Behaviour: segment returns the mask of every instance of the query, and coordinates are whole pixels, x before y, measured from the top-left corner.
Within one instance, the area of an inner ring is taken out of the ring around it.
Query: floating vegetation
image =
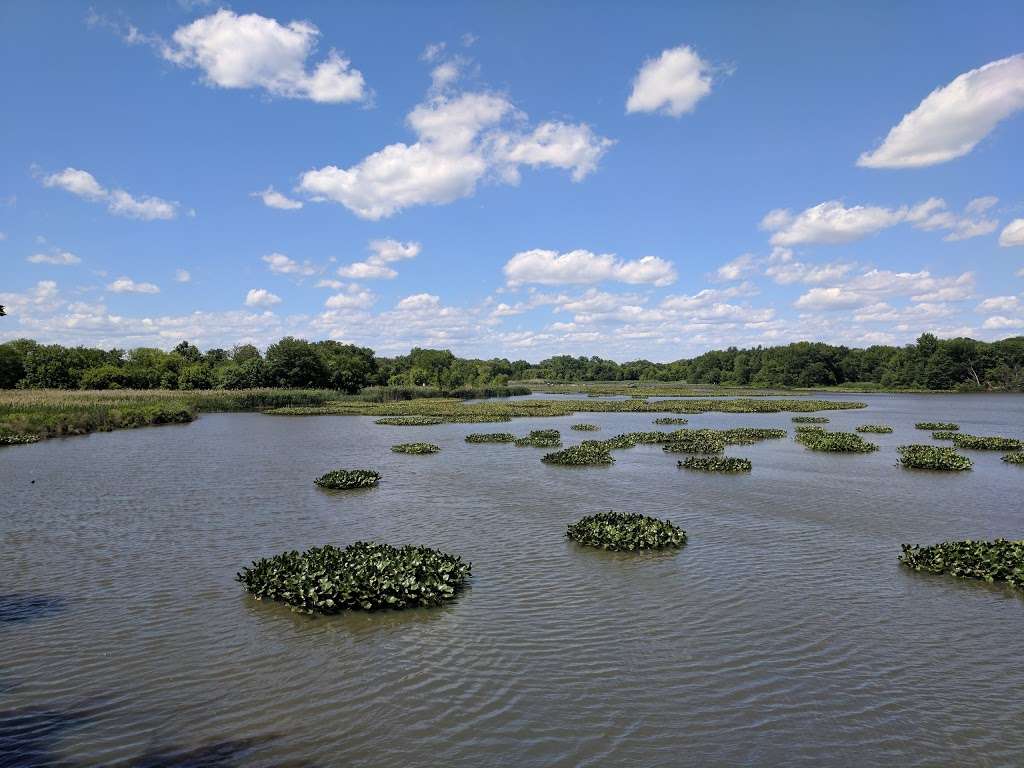
[[[688,423],[687,418],[677,417],[660,417],[653,420],[653,423],[659,425],[683,425]]]
[[[897,449],[899,456],[899,464],[906,468],[945,471],[966,471],[972,469],[973,461],[969,458],[957,452],[955,448],[916,444],[901,446]]]
[[[956,447],[961,449],[984,450],[1014,451],[1024,449],[1024,443],[1020,440],[1006,437],[994,436],[978,436],[962,434],[956,434],[952,439]]]
[[[765,440],[786,438],[787,434],[786,429],[772,428],[731,428],[716,431],[725,441],[729,445],[746,445]]]
[[[28,444],[37,442],[41,439],[39,436],[30,434],[0,434],[0,446],[7,446]]]
[[[888,434],[893,432],[893,428],[891,426],[882,424],[864,424],[855,428],[855,431],[861,433]]]
[[[1002,461],[1012,464],[1024,465],[1024,452],[1013,453],[1007,454],[1002,457]]]
[[[380,479],[381,475],[375,471],[362,469],[339,469],[328,472],[313,482],[317,485],[328,490],[343,490],[373,487],[377,485]]]
[[[542,462],[553,464],[580,466],[603,465],[614,463],[614,459],[602,441],[585,441],[579,445],[574,446],[555,452],[543,455]]]
[[[598,425],[586,423],[580,423],[571,425],[570,429],[577,431],[598,431],[601,429]]]
[[[429,443],[417,442],[419,443],[406,443],[394,445],[390,448],[393,452],[411,454],[434,454],[441,450],[438,445]]]
[[[677,453],[708,454],[716,454],[724,451],[726,444],[726,440],[719,432],[712,430],[680,430],[675,433],[674,439],[662,446],[664,451]]]
[[[826,452],[859,453],[867,453],[879,450],[878,446],[865,440],[855,433],[808,430],[797,433],[796,440],[810,450]]]
[[[376,420],[374,424],[383,425],[406,426],[420,426],[435,425],[443,423],[444,419],[432,416],[419,416],[412,415],[406,416],[383,417]]]
[[[619,449],[628,449],[640,444],[649,444],[669,442],[673,439],[675,432],[652,431],[650,432],[638,432],[624,433],[602,441],[605,446],[610,450]]]
[[[471,433],[465,437],[465,442],[470,443],[510,443],[515,441],[515,436],[510,433]]]
[[[829,423],[830,419],[825,417],[799,416],[795,416],[791,419],[793,423],[802,424],[820,424]]]
[[[559,447],[561,444],[561,438],[559,430],[551,429],[547,430],[532,430],[527,437],[516,439],[513,443],[519,447]]]
[[[932,439],[939,440],[953,440],[958,433],[953,431],[936,431],[931,434]]]
[[[747,459],[735,457],[703,456],[692,456],[676,463],[678,467],[692,470],[708,472],[733,473],[750,472],[753,464]]]
[[[936,574],[947,574],[961,578],[980,579],[990,583],[1002,580],[1019,589],[1024,588],[1024,541],[1009,541],[1001,538],[993,541],[947,541],[933,546],[923,546],[903,544],[899,559],[902,564],[915,570]]]
[[[919,422],[915,424],[915,429],[929,430],[956,431],[960,429],[959,425],[955,423],[945,422]]]
[[[687,541],[686,532],[667,520],[661,520],[635,513],[606,512],[585,517],[568,527],[566,536],[582,545],[615,551],[632,551],[639,550],[682,547]]]
[[[460,557],[421,546],[405,546],[398,548],[384,544],[357,542],[343,549],[329,545],[312,548],[304,552],[292,551],[254,561],[251,567],[243,567],[235,578],[257,599],[269,599],[284,602],[300,613],[327,614],[343,611],[437,606],[452,598],[470,576],[471,564],[463,562]]]
[[[824,427],[813,425],[802,424],[795,427],[795,431],[798,436],[802,434],[813,432],[820,433],[826,431]]]

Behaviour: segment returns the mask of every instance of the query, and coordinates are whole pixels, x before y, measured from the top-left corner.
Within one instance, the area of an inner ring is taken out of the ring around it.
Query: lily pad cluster
[[[405,546],[398,548],[385,544],[357,542],[343,549],[330,545],[312,548],[304,552],[292,551],[254,561],[251,566],[242,568],[235,578],[256,598],[276,600],[287,604],[300,613],[328,614],[346,610],[394,609],[437,606],[454,597],[470,576],[472,566],[457,556],[421,546]]]
[[[893,427],[882,424],[864,424],[856,427],[855,431],[859,433],[889,434],[893,432]]]
[[[418,442],[416,443],[406,443],[394,445],[390,448],[393,452],[409,454],[434,454],[441,450],[438,445],[429,443]]]
[[[855,453],[868,453],[878,450],[878,446],[865,440],[855,433],[808,430],[799,432],[796,436],[796,440],[810,450],[826,452]]]
[[[519,438],[514,441],[515,445],[521,447],[559,447],[561,444],[561,438],[559,430],[553,429],[545,430],[532,430],[527,437]]]
[[[915,429],[928,430],[955,431],[960,429],[959,424],[948,422],[919,422],[915,424]]]
[[[471,433],[465,437],[465,442],[470,443],[510,443],[516,440],[515,436],[510,433]]]
[[[961,578],[981,579],[987,582],[1005,582],[1019,589],[1024,589],[1024,541],[1013,541],[1000,538],[992,541],[975,540],[949,541],[930,546],[903,544],[899,559],[902,564],[915,570],[936,574],[947,574]]]
[[[584,517],[567,528],[567,537],[582,545],[614,551],[630,551],[682,547],[687,541],[686,533],[668,520],[661,520],[636,513],[619,513],[612,511]]]
[[[687,418],[677,417],[660,417],[653,420],[653,423],[657,425],[683,425],[688,423]]]
[[[546,463],[553,464],[582,466],[595,465],[607,465],[615,462],[608,448],[600,441],[585,441],[579,445],[574,446],[555,452],[544,455],[542,461]]]
[[[1002,457],[1002,461],[1012,464],[1024,465],[1024,452],[1008,453]]]
[[[1024,449],[1024,442],[1017,439],[998,436],[978,436],[962,434],[957,434],[952,438],[955,446],[962,449],[983,450],[1014,451]]]
[[[737,457],[705,456],[690,456],[684,460],[676,462],[678,467],[697,471],[727,473],[733,473],[750,472],[752,468],[751,460]]]
[[[314,481],[316,485],[329,490],[345,490],[374,487],[378,484],[381,476],[378,472],[364,469],[338,469],[326,473]]]
[[[803,416],[795,416],[790,420],[794,423],[801,424],[820,424],[829,423],[830,419],[827,417]]]
[[[954,448],[929,445],[907,445],[898,447],[899,464],[906,468],[945,471],[963,471],[972,470],[973,462],[970,458],[959,453]]]
[[[601,429],[598,425],[586,423],[580,423],[571,425],[570,429],[577,431],[598,431]]]
[[[382,425],[405,426],[425,426],[441,424],[446,420],[442,418],[434,416],[426,416],[410,415],[408,416],[399,416],[383,417],[376,420],[375,424]]]

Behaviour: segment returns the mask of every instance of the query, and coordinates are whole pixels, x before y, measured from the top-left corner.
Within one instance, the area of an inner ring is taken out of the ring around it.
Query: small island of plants
[[[915,424],[915,429],[926,430],[956,431],[960,429],[959,424],[948,422],[919,422]]]
[[[855,431],[859,433],[889,434],[893,432],[893,428],[891,426],[882,424],[864,424],[856,427]]]
[[[899,464],[905,468],[944,471],[964,471],[971,470],[974,462],[968,457],[962,455],[953,448],[919,444],[901,446],[897,449],[899,456]]]
[[[314,481],[316,485],[329,490],[344,490],[375,487],[379,482],[381,475],[375,471],[363,469],[338,469],[326,473]]]
[[[688,423],[687,418],[677,417],[660,417],[653,420],[653,423],[657,425],[684,425]]]
[[[470,576],[472,566],[457,556],[421,546],[405,546],[398,548],[385,544],[357,542],[344,548],[328,545],[312,548],[304,552],[292,551],[254,561],[250,567],[244,567],[235,577],[254,598],[284,602],[297,612],[312,614],[329,614],[347,610],[394,609],[437,606],[453,598]]]
[[[931,437],[935,440],[953,440],[958,433],[954,431],[933,431]]]
[[[667,520],[661,520],[636,513],[619,513],[610,511],[584,517],[567,528],[567,536],[572,540],[582,545],[613,551],[631,551],[682,547],[687,541],[686,532]]]
[[[815,451],[845,453],[869,453],[880,449],[877,445],[866,441],[857,434],[844,432],[831,432],[823,430],[804,430],[798,432],[795,439],[806,448]]]
[[[790,420],[794,423],[801,424],[820,424],[829,423],[830,419],[827,417],[803,416],[795,416]]]
[[[553,429],[546,429],[542,430],[532,430],[527,437],[515,439],[514,444],[519,447],[558,447],[562,444],[559,430]]]
[[[465,437],[465,442],[470,443],[510,443],[516,440],[515,436],[510,433],[471,433]]]
[[[697,471],[727,473],[735,473],[750,472],[752,468],[751,460],[735,457],[707,456],[690,456],[684,460],[676,462],[678,467]]]
[[[1012,453],[1002,456],[1002,461],[1011,464],[1024,465],[1024,452],[1015,452],[1017,453]]]
[[[975,450],[1015,451],[1024,448],[1024,442],[1017,439],[999,436],[980,436],[961,434],[957,434],[952,438],[956,448]]]
[[[438,445],[429,443],[418,442],[416,443],[406,443],[394,445],[390,448],[393,452],[409,454],[416,454],[418,455],[438,453],[441,449]]]
[[[443,418],[434,416],[410,415],[404,416],[395,416],[383,417],[376,420],[375,424],[382,425],[405,426],[425,426],[441,424],[445,421]]]
[[[585,441],[579,445],[570,447],[556,452],[545,454],[541,461],[551,464],[582,466],[612,464],[615,460],[604,443],[599,441]]]
[[[570,429],[577,431],[598,431],[601,429],[598,425],[587,423],[579,423],[571,425]]]
[[[38,435],[28,434],[0,434],[0,446],[8,446],[29,444],[37,442],[41,439]]]
[[[961,578],[973,578],[990,582],[1003,581],[1019,589],[1024,589],[1024,541],[1012,541],[1000,538],[992,541],[973,540],[949,541],[930,546],[923,546],[903,544],[899,559],[902,564],[914,570],[937,574],[947,574]]]

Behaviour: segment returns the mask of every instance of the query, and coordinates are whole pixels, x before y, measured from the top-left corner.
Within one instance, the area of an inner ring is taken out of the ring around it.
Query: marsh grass
[[[955,448],[915,444],[902,446],[897,449],[899,456],[899,464],[905,468],[941,471],[967,471],[973,468],[973,460],[957,452]]]
[[[794,423],[801,424],[822,424],[829,423],[830,419],[827,417],[799,416],[795,416],[790,420]]]
[[[570,429],[577,431],[598,431],[601,429],[598,425],[586,423],[579,423],[571,425]]]
[[[973,540],[949,541],[929,546],[901,544],[900,563],[914,570],[935,574],[947,574],[960,578],[979,579],[990,583],[1005,582],[1018,589],[1024,589],[1024,541],[1012,541],[1000,538],[992,541],[977,541]]]
[[[553,429],[545,430],[533,430],[525,437],[516,439],[513,444],[520,447],[559,447],[561,444],[561,438],[559,430]]]
[[[566,536],[581,545],[614,551],[631,551],[682,547],[687,541],[686,533],[668,520],[661,520],[635,513],[624,513],[609,512],[586,516],[568,527]]]

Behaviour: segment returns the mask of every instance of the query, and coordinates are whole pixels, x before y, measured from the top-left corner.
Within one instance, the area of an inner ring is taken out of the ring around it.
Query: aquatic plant
[[[939,440],[952,440],[959,433],[952,431],[935,431],[931,434],[932,439]]]
[[[945,422],[919,422],[915,424],[915,429],[930,430],[955,431],[960,429],[959,425],[955,423]]]
[[[376,420],[374,424],[383,425],[406,426],[423,426],[441,424],[445,420],[439,417],[409,415],[411,416],[404,416],[384,417]]]
[[[682,547],[687,541],[686,533],[668,520],[661,520],[636,513],[618,513],[612,511],[584,517],[567,528],[567,536],[581,545],[615,551],[632,551],[639,550]]]
[[[380,479],[381,475],[375,471],[362,469],[338,469],[326,473],[314,481],[316,485],[329,490],[343,490],[373,487],[377,485]]]
[[[560,430],[550,429],[548,430],[532,430],[527,437],[516,439],[513,444],[520,447],[559,447],[561,444]]]
[[[826,417],[798,416],[794,416],[791,420],[792,422],[800,424],[820,424],[829,423],[830,419]]]
[[[812,432],[820,433],[826,431],[824,427],[814,425],[802,424],[795,427],[795,431],[796,435]]]
[[[916,444],[901,446],[897,449],[899,456],[899,464],[906,468],[947,471],[966,471],[972,469],[973,461],[969,458],[957,452],[955,448]]]
[[[887,434],[894,432],[891,426],[882,424],[864,424],[855,428],[855,432],[864,433]]]
[[[962,434],[956,434],[952,439],[956,447],[961,449],[984,450],[1014,451],[1024,449],[1024,441],[1012,438],[996,436],[978,436]]]
[[[1012,453],[1002,456],[1002,461],[1012,464],[1024,465],[1024,452],[1015,452],[1017,453]]]
[[[736,457],[704,456],[690,456],[684,460],[676,462],[678,467],[693,470],[709,472],[733,473],[748,472],[752,470],[752,463],[747,459]]]
[[[584,423],[580,423],[571,425],[570,429],[577,431],[599,431],[600,429],[599,425]]]
[[[726,443],[725,439],[719,432],[712,430],[678,430],[674,435],[672,440],[663,445],[663,450],[668,452],[679,453],[706,454],[715,454],[724,451]]]
[[[0,434],[0,446],[7,446],[27,444],[37,442],[41,439],[40,436],[28,434]]]
[[[601,441],[609,450],[618,449],[625,449],[634,447],[640,444],[648,444],[670,442],[674,437],[675,432],[653,431],[647,432],[639,432],[623,433],[608,439]]]
[[[431,454],[439,452],[441,450],[439,446],[429,443],[418,442],[416,443],[409,443],[397,444],[390,447],[393,452],[411,454]]]
[[[746,445],[765,440],[786,438],[787,434],[786,429],[774,428],[756,428],[742,427],[722,430],[715,430],[725,441],[727,445]]]
[[[235,577],[254,598],[284,602],[300,613],[327,614],[348,610],[394,609],[437,606],[454,597],[471,575],[471,565],[457,556],[421,546],[405,546],[398,548],[385,544],[357,542],[343,549],[330,545],[312,548],[304,552],[292,551],[254,561],[250,567],[244,567]]]
[[[600,441],[585,441],[579,445],[574,446],[555,452],[546,454],[541,458],[544,463],[583,466],[590,465],[605,465],[614,463],[615,459],[611,455],[608,448]]]
[[[515,441],[515,436],[510,433],[471,433],[465,437],[465,442],[470,443],[510,443]]]
[[[990,582],[1003,581],[1019,589],[1024,588],[1024,541],[1012,541],[1000,538],[992,541],[973,540],[949,541],[929,546],[901,544],[900,563],[914,570],[937,574],[947,574],[961,578],[973,578]]]
[[[653,420],[653,423],[659,425],[683,425],[688,423],[687,418],[677,417],[660,417]]]
[[[855,433],[808,430],[798,432],[795,440],[810,450],[826,452],[859,453],[867,453],[879,450],[878,446],[865,440]]]

